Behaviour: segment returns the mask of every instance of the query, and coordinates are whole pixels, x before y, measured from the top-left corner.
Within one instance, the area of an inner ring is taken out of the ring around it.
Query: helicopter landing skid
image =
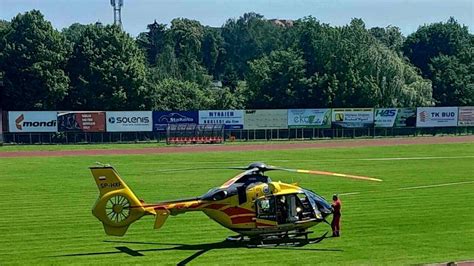
[[[310,231],[305,231],[301,232],[288,232],[269,234],[260,235],[257,237],[248,238],[248,237],[242,235],[229,237],[225,240],[229,241],[233,241],[238,242],[244,244],[250,248],[268,247],[283,246],[302,246],[307,244],[311,244],[318,243],[325,239],[328,232],[324,233],[322,236],[315,238],[309,238],[308,234],[313,233]]]

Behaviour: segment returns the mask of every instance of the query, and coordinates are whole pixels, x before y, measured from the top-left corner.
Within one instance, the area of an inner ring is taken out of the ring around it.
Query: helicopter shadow
[[[305,243],[300,243],[296,245],[288,246],[274,246],[254,247],[250,247],[244,242],[226,240],[214,243],[196,244],[161,243],[155,242],[120,241],[116,240],[103,240],[107,243],[112,243],[121,244],[120,246],[116,246],[114,251],[98,252],[84,253],[60,255],[59,257],[95,256],[100,255],[125,254],[136,257],[145,256],[143,253],[151,252],[170,251],[176,250],[185,251],[197,251],[190,256],[177,263],[177,265],[185,265],[193,260],[209,251],[223,249],[244,248],[254,249],[252,248],[268,249],[302,250],[320,252],[342,252],[342,249],[307,248]],[[170,247],[143,249],[133,249],[125,245],[127,244],[151,245],[168,246]]]

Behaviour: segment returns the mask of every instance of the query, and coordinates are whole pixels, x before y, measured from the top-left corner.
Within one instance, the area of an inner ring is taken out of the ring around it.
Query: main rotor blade
[[[384,181],[380,179],[363,176],[352,175],[339,173],[323,171],[314,170],[294,169],[281,168],[277,167],[270,166],[268,170],[281,170],[291,172],[302,173],[320,175],[343,177],[355,179],[371,181],[381,182]]]

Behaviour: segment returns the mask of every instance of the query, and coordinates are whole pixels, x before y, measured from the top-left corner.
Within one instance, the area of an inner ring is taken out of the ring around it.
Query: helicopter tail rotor
[[[90,168],[100,193],[98,199],[94,205],[92,212],[103,224],[106,235],[123,236],[126,232],[130,224],[147,214],[153,214],[148,212],[141,202],[132,191],[119,176],[113,167],[109,166],[102,166],[98,167],[92,167]]]

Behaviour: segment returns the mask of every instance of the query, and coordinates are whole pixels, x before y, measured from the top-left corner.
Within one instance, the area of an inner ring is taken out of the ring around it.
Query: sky
[[[160,23],[169,24],[173,18],[180,17],[198,20],[204,25],[215,26],[222,26],[228,18],[237,18],[246,12],[255,12],[263,15],[269,19],[296,19],[311,15],[322,22],[338,26],[344,25],[350,22],[351,18],[362,18],[368,27],[385,27],[389,25],[398,26],[405,36],[413,32],[421,25],[435,22],[446,21],[451,15],[461,23],[467,26],[472,34],[474,27],[474,0],[469,0],[124,0],[122,11],[123,29],[134,36],[146,30],[146,25],[151,23],[155,20]],[[52,22],[53,26],[59,30],[76,22],[84,24],[99,22],[106,24],[113,23],[113,10],[110,4],[110,0],[0,0],[0,19],[9,20],[16,15],[34,9],[38,9],[44,14],[46,19]]]

